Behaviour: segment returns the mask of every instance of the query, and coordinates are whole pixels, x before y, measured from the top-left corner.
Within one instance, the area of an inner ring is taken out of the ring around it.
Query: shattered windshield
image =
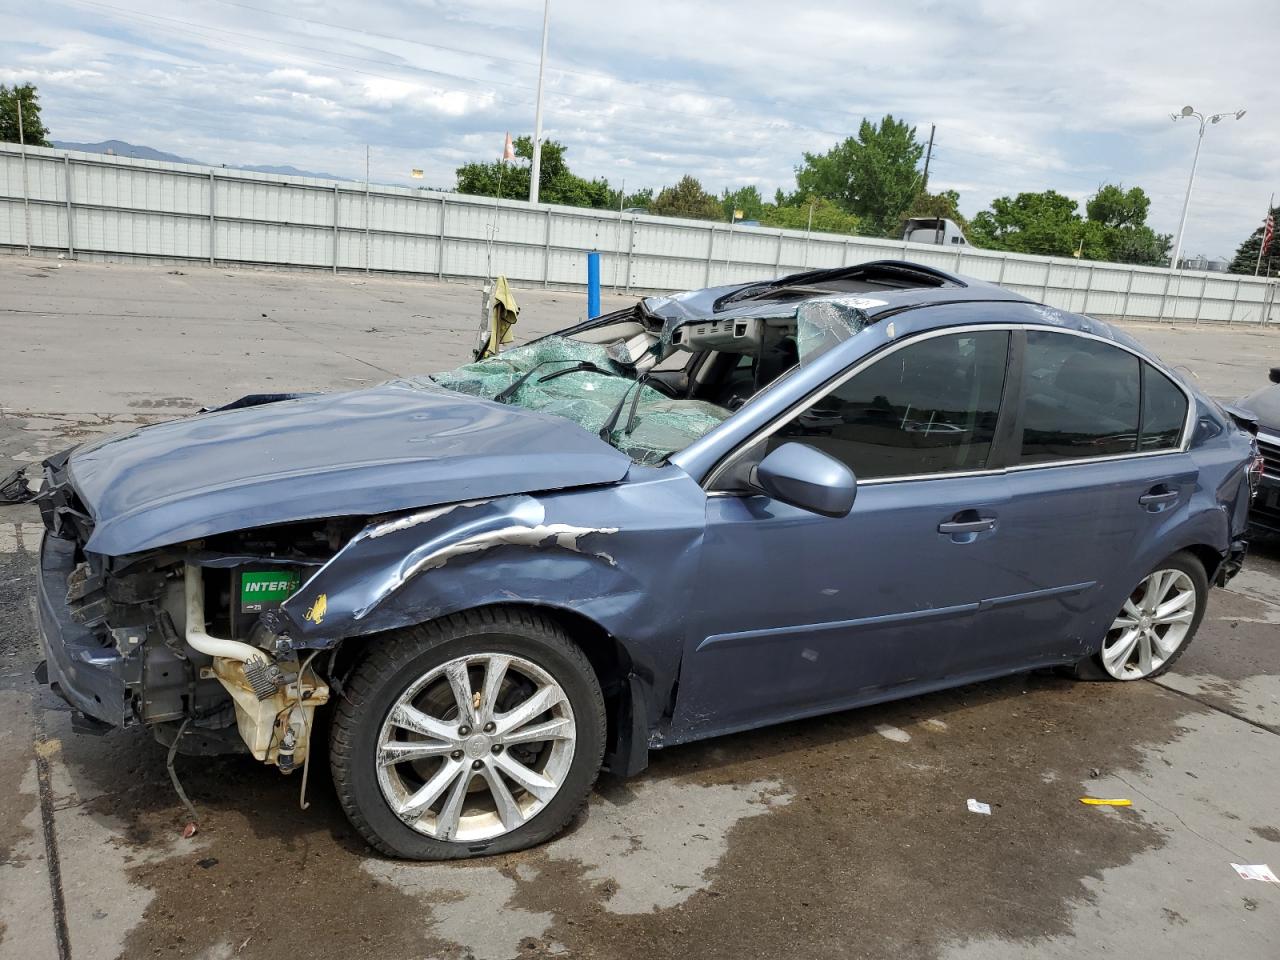
[[[634,366],[615,358],[618,352],[608,346],[550,336],[490,358],[431,375],[427,380],[448,389],[563,417],[604,438],[639,463],[658,463],[697,439],[728,417],[729,411],[711,403],[688,399],[673,399],[637,379]]]
[[[710,431],[754,396],[856,334],[868,324],[867,309],[885,304],[854,295],[817,297],[797,304],[762,304],[724,314],[703,315],[679,297],[646,300],[644,325],[630,316],[617,321],[618,338],[592,342],[553,335],[427,378],[431,383],[455,391],[566,418],[607,441],[639,463],[658,464]],[[675,382],[663,376],[671,357],[689,356],[686,368],[699,370],[696,378]]]

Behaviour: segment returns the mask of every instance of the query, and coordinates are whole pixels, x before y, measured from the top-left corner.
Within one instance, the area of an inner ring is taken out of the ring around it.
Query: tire
[[[375,641],[351,673],[332,720],[330,767],[339,801],[353,826],[372,847],[389,856],[420,860],[451,860],[510,852],[534,846],[558,834],[583,807],[601,768],[606,734],[605,710],[599,683],[585,654],[555,622],[528,610],[495,608],[461,613]],[[470,715],[463,713],[464,683],[470,695]],[[492,693],[486,680],[501,677]]]
[[[1205,612],[1209,589],[1205,567],[1195,555],[1182,550],[1158,564],[1134,589],[1104,637],[1099,651],[1076,665],[1073,672],[1078,679],[1120,681],[1155,678],[1167,672],[1183,654],[1194,638]],[[1163,618],[1153,618],[1148,607],[1157,603],[1156,609],[1172,606],[1179,597],[1187,597],[1182,606]],[[1153,594],[1162,587],[1157,575],[1165,576],[1163,601]],[[1137,634],[1128,654],[1124,649],[1133,633]],[[1169,616],[1184,618],[1165,623]],[[1144,639],[1147,625],[1153,633]]]

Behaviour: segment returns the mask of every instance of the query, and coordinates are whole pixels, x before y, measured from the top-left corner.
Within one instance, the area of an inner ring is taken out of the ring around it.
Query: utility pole
[[[542,120],[544,77],[548,40],[550,8],[550,0],[544,0],[544,14],[535,111],[535,126],[529,197],[529,203],[538,203],[539,194],[542,141]]]
[[[931,130],[925,160],[923,175],[923,184],[922,189],[924,193],[928,194],[928,181],[929,169],[936,128],[936,124],[931,124]]]

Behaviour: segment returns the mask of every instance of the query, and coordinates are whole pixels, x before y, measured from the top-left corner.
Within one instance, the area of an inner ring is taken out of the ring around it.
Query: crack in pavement
[[[71,946],[66,914],[66,907],[57,837],[54,800],[51,782],[50,756],[58,751],[58,742],[48,739],[44,733],[42,715],[37,711],[33,720],[37,733],[37,739],[34,744],[40,815],[46,859],[46,870],[50,886],[51,916],[59,960],[71,960]]]
[[[1183,828],[1206,843],[1223,851],[1238,859],[1242,859],[1238,853],[1223,844],[1209,838],[1192,827],[1174,810],[1165,804],[1155,799],[1143,790],[1133,784],[1121,774],[1113,772],[1113,777],[1123,783],[1132,791],[1175,818]]]

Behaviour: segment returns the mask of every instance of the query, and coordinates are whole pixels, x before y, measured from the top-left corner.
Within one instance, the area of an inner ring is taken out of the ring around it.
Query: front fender
[[[634,477],[620,484],[537,496],[515,496],[436,507],[372,524],[355,537],[281,606],[282,626],[296,648],[324,649],[348,638],[387,631],[482,606],[517,603],[569,610],[592,621],[626,648],[636,673],[650,689],[648,717],[656,725],[676,678],[705,520],[705,494],[677,467],[633,469]]]

